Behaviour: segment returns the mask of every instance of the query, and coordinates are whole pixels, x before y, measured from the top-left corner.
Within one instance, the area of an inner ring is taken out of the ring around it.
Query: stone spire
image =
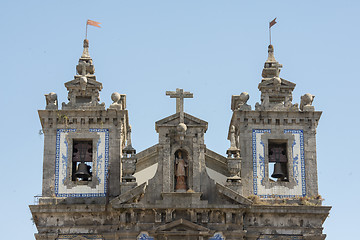
[[[77,75],[74,76],[74,80],[65,83],[65,87],[67,88],[68,92],[68,97],[69,103],[63,103],[62,106],[63,109],[83,109],[102,110],[106,108],[104,103],[99,103],[100,99],[99,94],[102,88],[102,84],[96,81],[95,72],[95,68],[89,53],[89,40],[85,39],[83,43],[83,52],[76,67]]]
[[[279,64],[276,60],[274,54],[274,49],[273,45],[269,45],[268,48],[268,57],[264,65],[264,70],[263,68],[262,74],[263,80],[261,81],[265,81],[267,80],[275,77],[279,77],[280,72],[282,67],[282,64]]]
[[[256,106],[256,110],[267,110],[284,111],[291,110],[298,111],[298,104],[292,105],[292,92],[295,88],[296,84],[281,78],[279,76],[282,66],[283,65],[276,61],[274,54],[274,48],[271,44],[268,47],[268,57],[264,65],[262,73],[262,80],[258,87],[261,92],[261,104],[257,103]]]

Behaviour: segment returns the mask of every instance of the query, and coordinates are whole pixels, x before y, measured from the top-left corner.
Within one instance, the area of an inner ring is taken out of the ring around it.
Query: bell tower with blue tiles
[[[243,194],[247,196],[253,195],[264,199],[309,197],[310,198],[319,198],[318,193],[316,150],[316,129],[322,112],[314,110],[312,103],[314,96],[310,94],[302,95],[300,106],[292,103],[292,93],[296,84],[279,77],[281,66],[275,59],[273,45],[268,46],[268,58],[265,63],[262,73],[262,80],[258,86],[261,93],[261,102],[257,103],[254,111],[246,102],[249,97],[246,92],[238,96],[232,96],[232,106],[233,114],[230,125],[229,135],[233,134],[233,141],[240,151],[242,159],[241,173]]]
[[[42,196],[40,202],[56,202],[63,201],[82,202],[86,201],[105,202],[105,198],[120,195],[121,169],[120,157],[125,146],[129,130],[128,113],[126,109],[126,95],[117,93],[112,94],[113,103],[107,110],[104,103],[100,103],[100,92],[102,88],[102,83],[97,81],[93,61],[89,54],[89,41],[85,38],[83,52],[76,67],[77,73],[71,81],[65,83],[68,93],[68,103],[62,103],[62,108],[58,109],[57,95],[53,93],[46,94],[46,110],[38,110],[44,136],[44,152]]]

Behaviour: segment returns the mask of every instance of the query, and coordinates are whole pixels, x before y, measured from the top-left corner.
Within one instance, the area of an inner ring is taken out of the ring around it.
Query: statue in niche
[[[187,190],[187,182],[186,184],[187,178],[187,169],[188,165],[186,160],[183,157],[182,151],[178,151],[175,155],[175,174],[176,184],[175,188],[176,192],[186,192]]]

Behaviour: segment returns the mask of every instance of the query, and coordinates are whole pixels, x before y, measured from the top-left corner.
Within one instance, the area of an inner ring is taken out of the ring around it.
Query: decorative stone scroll
[[[234,112],[236,110],[245,111],[249,111],[251,110],[251,106],[247,104],[247,102],[249,99],[249,95],[247,92],[243,92],[239,95],[233,95],[232,98],[231,108]]]
[[[301,97],[300,110],[303,111],[314,111],[315,109],[313,105],[312,107],[312,103],[315,97],[315,96],[309,93],[302,95]]]
[[[56,110],[58,109],[58,105],[57,94],[53,92],[48,93],[50,94],[45,94],[46,102],[46,110]]]

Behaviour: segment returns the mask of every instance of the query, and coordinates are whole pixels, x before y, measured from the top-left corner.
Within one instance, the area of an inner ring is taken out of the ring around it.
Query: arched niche
[[[187,151],[183,149],[179,149],[175,151],[174,156],[174,191],[177,192],[186,192],[189,188],[189,155]]]

